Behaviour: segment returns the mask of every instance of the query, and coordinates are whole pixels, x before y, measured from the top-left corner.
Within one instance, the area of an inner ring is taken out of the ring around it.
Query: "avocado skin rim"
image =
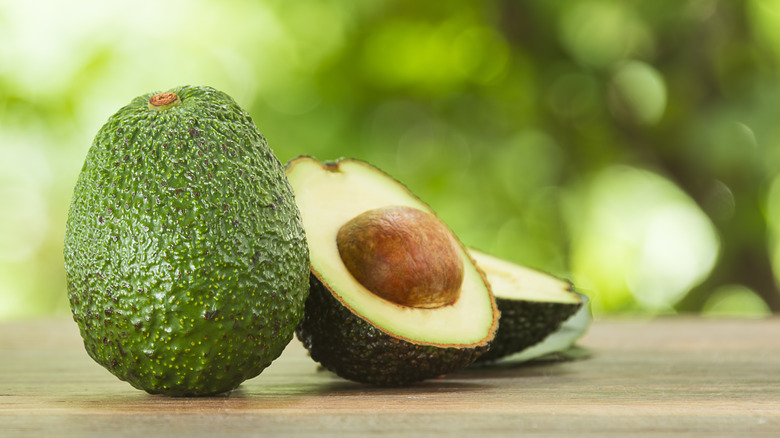
[[[496,302],[501,315],[496,335],[488,351],[475,360],[480,363],[494,361],[526,349],[535,345],[560,328],[565,321],[580,309],[582,303],[574,304],[570,303],[540,302],[521,300],[513,300],[496,297]]]
[[[305,305],[304,317],[296,329],[296,335],[308,351],[313,359],[329,370],[346,379],[379,386],[403,386],[464,369],[487,350],[487,346],[460,348],[417,344],[393,337],[356,315],[338,301],[313,273],[310,277],[310,292]]]

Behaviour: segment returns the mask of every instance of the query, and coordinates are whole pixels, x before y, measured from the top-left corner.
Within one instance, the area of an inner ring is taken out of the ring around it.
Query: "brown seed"
[[[337,235],[337,244],[340,255],[349,272],[368,290],[380,297],[403,306],[425,308],[434,308],[452,304],[458,299],[463,278],[463,261],[460,248],[449,229],[435,216],[415,208],[400,206],[391,206],[367,211],[357,216],[341,227]]]

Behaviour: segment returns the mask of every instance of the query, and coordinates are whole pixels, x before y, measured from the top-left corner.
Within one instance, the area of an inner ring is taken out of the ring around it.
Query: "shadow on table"
[[[71,395],[68,400],[50,400],[56,403],[60,402],[67,403],[68,408],[83,412],[114,412],[147,414],[164,411],[170,413],[188,413],[224,410],[234,412],[297,409],[304,407],[315,409],[329,409],[333,406],[359,410],[366,399],[394,404],[437,396],[445,398],[489,391],[506,379],[519,379],[539,377],[563,376],[576,372],[568,365],[575,361],[585,360],[593,355],[593,351],[578,347],[573,347],[558,353],[527,361],[514,361],[510,358],[491,363],[479,364],[455,373],[403,387],[379,387],[345,380],[320,367],[316,372],[278,378],[264,379],[262,375],[243,384],[237,389],[225,394],[207,397],[169,397],[149,394],[132,388],[113,385],[104,387],[107,391],[83,392]]]
[[[359,411],[368,408],[363,404],[368,400],[391,407],[419,399],[465,395],[492,389],[495,384],[444,377],[402,387],[378,387],[344,380],[323,370],[326,375],[298,382],[247,382],[229,393],[205,397],[171,397],[149,394],[129,387],[125,390],[108,393],[85,393],[62,400],[51,400],[67,404],[68,409],[84,413],[97,412],[145,415],[159,413],[177,414],[222,411],[235,413],[261,411],[335,410],[346,409]]]
[[[452,378],[472,380],[502,378],[516,378],[558,375],[565,375],[572,372],[569,367],[563,366],[567,363],[589,359],[595,353],[589,349],[578,346],[573,346],[565,350],[536,358],[532,360],[517,360],[510,357],[491,362],[480,362],[473,364],[465,370],[449,375]]]

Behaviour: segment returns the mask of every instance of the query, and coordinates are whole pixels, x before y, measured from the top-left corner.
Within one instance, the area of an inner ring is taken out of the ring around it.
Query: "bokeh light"
[[[633,121],[642,124],[651,125],[657,123],[663,115],[666,105],[667,96],[665,84],[661,75],[650,65],[636,61],[630,61],[622,64],[617,67],[611,82],[613,93],[611,103],[615,114],[619,117],[626,115]]]
[[[763,317],[771,315],[771,312],[764,301],[753,291],[743,286],[737,285],[727,285],[717,289],[707,301],[702,311],[703,315],[710,317]]]
[[[716,232],[709,220],[694,202],[669,181],[651,172],[617,165],[602,172],[586,185],[584,196],[578,196],[571,208],[579,213],[570,215],[577,232],[573,244],[573,269],[582,286],[595,295],[592,305],[596,313],[644,310],[661,313],[672,312],[675,304],[694,286],[705,278],[712,268],[717,257],[719,244]]]

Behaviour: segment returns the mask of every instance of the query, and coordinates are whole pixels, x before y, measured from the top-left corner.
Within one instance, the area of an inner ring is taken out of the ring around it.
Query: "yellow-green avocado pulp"
[[[459,298],[453,304],[432,309],[402,306],[383,299],[367,290],[348,271],[339,255],[336,238],[339,228],[351,219],[366,211],[390,205],[411,207],[433,214],[430,208],[409,192],[402,184],[367,163],[355,159],[323,164],[310,157],[301,157],[288,163],[287,172],[301,212],[310,250],[312,271],[310,296],[306,304],[305,316],[296,332],[314,360],[343,377],[353,380],[380,385],[402,385],[441,375],[465,367],[486,350],[494,335],[498,315],[493,297],[482,273],[477,269],[464,248],[459,244],[460,254],[464,262],[463,280]]]
[[[309,259],[300,215],[283,168],[250,118],[227,94],[207,87],[184,87],[140,96],[114,114],[99,131],[87,155],[75,187],[66,226],[64,257],[70,305],[90,356],[121,379],[147,392],[181,396],[214,394],[232,390],[245,380],[257,375],[282,353],[301,318],[308,289]]]

